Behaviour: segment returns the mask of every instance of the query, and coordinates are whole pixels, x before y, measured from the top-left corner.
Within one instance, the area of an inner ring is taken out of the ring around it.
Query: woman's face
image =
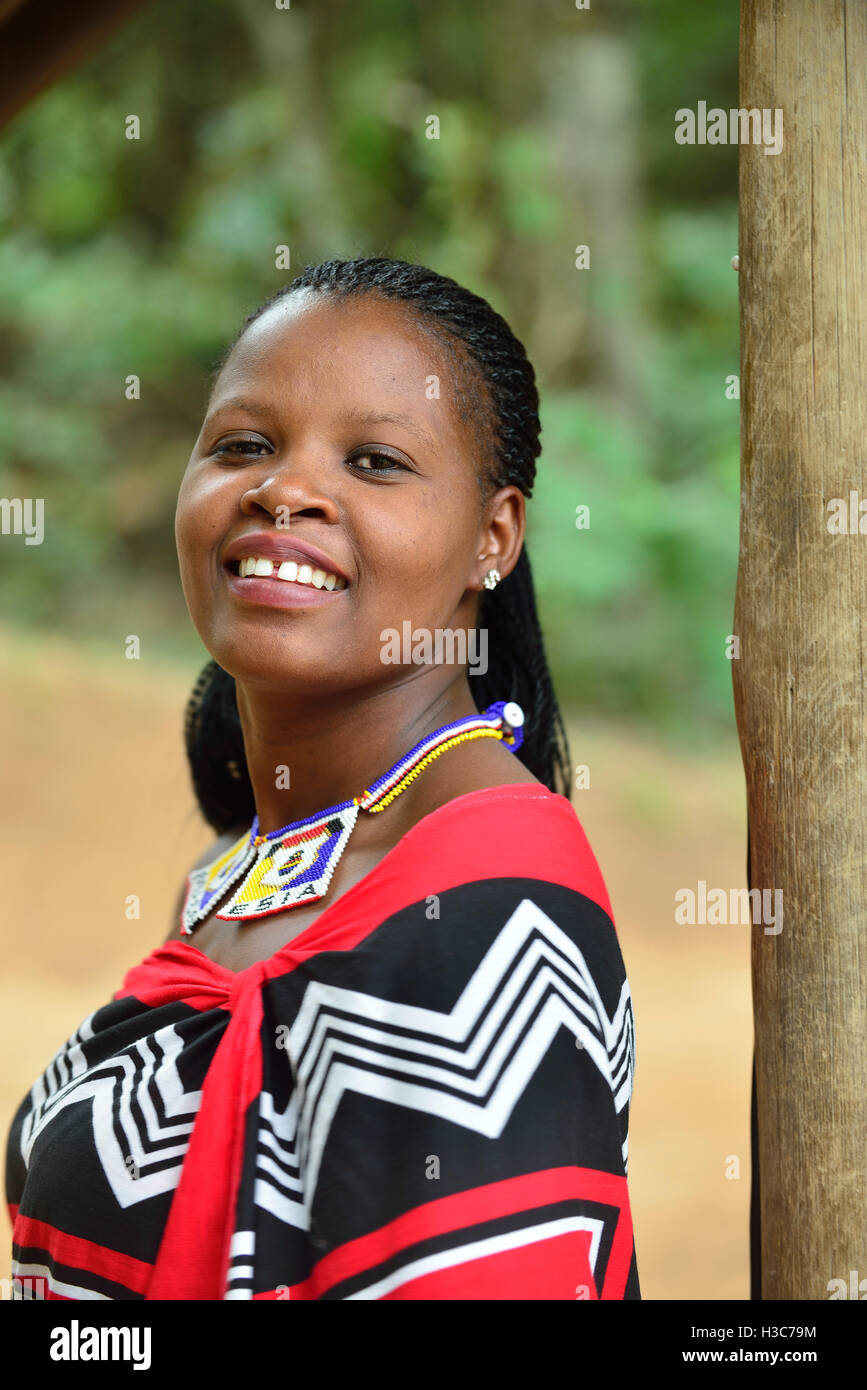
[[[371,297],[338,301],[303,291],[276,303],[249,327],[221,372],[182,482],[176,514],[176,535],[182,584],[191,617],[208,651],[237,680],[310,694],[391,685],[406,679],[407,669],[383,662],[384,629],[453,628],[472,626],[481,577],[484,545],[474,430],[461,419],[447,354],[394,303]],[[317,563],[291,550],[295,542],[306,542],[322,554],[319,568],[342,575],[346,587],[318,589],[276,577],[280,563]],[[240,577],[240,556],[273,560],[272,577]]]

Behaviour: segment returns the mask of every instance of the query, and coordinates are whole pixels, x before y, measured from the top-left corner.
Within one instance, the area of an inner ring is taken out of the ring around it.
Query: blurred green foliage
[[[738,6],[697,6],[688,0],[625,0],[579,12],[553,0],[487,0],[470,7],[453,0],[337,0],[280,11],[245,0],[163,0],[145,9],[79,70],[38,97],[6,131],[0,171],[0,495],[46,498],[46,541],[27,548],[20,537],[0,536],[3,612],[30,628],[59,627],[119,642],[132,631],[167,652],[198,653],[177,578],[172,521],[177,486],[200,424],[210,366],[246,315],[305,264],[333,255],[388,254],[428,263],[490,298],[524,341],[541,381],[544,450],[529,511],[528,545],[561,702],[701,732],[731,720],[731,679],[723,645],[731,627],[738,537],[738,403],[726,397],[726,378],[737,371],[737,150],[676,146],[673,113],[681,106],[737,104]],[[274,247],[291,245],[292,271],[274,270]],[[142,400],[124,399],[124,380],[132,372],[142,379]],[[574,268],[578,243],[591,246],[591,269]],[[130,113],[141,117],[142,139],[124,137]],[[440,140],[425,138],[431,113],[440,117]],[[590,528],[575,528],[579,505],[590,507]]]

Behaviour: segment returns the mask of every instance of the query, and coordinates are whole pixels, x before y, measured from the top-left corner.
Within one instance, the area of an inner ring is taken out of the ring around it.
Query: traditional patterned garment
[[[629,1112],[635,1054],[631,1000],[606,889],[576,814],[567,800],[538,785],[519,783],[461,795],[418,822],[372,870],[275,955],[236,974],[211,960],[189,940],[165,943],[128,972],[114,998],[89,1016],[60,1050],[19,1108],[7,1142],[7,1196],[14,1225],[13,1268],[28,1296],[56,1299],[636,1299],[640,1297],[626,1175]]]

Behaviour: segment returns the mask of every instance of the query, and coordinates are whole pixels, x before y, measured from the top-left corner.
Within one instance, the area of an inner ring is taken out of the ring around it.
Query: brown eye
[[[259,440],[242,438],[223,442],[213,450],[213,456],[218,457],[225,455],[237,457],[256,457],[257,455],[246,452],[247,449],[256,449],[261,451],[267,447]]]
[[[382,452],[373,450],[366,450],[354,456],[350,461],[351,465],[358,468],[361,473],[376,474],[387,473],[395,469],[400,469],[404,471],[411,471],[406,465]],[[385,467],[375,466],[366,466],[370,464],[385,464]]]

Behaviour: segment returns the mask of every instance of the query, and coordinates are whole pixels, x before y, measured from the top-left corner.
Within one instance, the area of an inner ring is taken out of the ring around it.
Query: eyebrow
[[[431,448],[435,448],[434,441],[426,430],[416,421],[410,417],[397,413],[374,413],[364,414],[356,412],[345,412],[344,418],[361,427],[373,426],[379,424],[395,424],[404,428]]]
[[[271,413],[268,407],[255,401],[240,397],[233,397],[220,404],[211,414],[215,416],[229,410],[241,410],[262,417],[266,416]]]
[[[368,427],[380,424],[394,424],[404,428],[431,448],[435,448],[434,441],[426,430],[411,417],[398,413],[378,413],[344,412],[343,419],[359,427]],[[261,417],[269,416],[272,412],[268,406],[243,397],[233,397],[219,405],[212,413],[212,418],[226,411],[239,410]]]

